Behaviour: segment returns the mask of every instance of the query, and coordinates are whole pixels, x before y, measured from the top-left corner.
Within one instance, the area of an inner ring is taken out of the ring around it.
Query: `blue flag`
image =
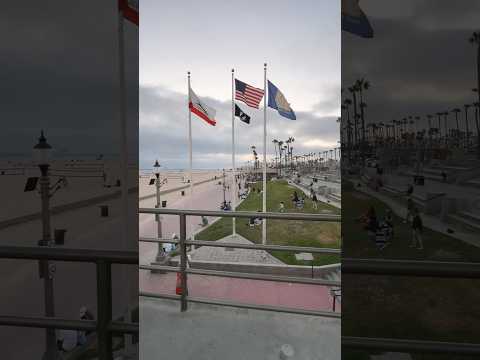
[[[365,38],[373,38],[373,30],[367,18],[361,9],[359,5],[359,0],[342,0],[342,8],[341,12],[342,16],[342,30],[346,31]]]
[[[287,118],[292,120],[296,120],[296,116],[290,105],[287,101],[285,97],[279,89],[272,83],[268,80],[268,106],[277,110],[280,115]]]

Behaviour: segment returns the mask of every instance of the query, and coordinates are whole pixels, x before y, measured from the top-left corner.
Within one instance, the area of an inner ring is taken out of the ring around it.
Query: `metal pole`
[[[41,191],[42,213],[42,228],[43,234],[41,242],[41,246],[51,246],[50,212],[49,206],[50,192],[50,181],[48,171],[48,165],[40,165],[41,175]],[[47,260],[40,262],[41,272],[43,274],[44,282],[44,290],[45,312],[46,317],[55,317],[55,312],[54,294],[53,273],[50,275],[50,267],[52,264]],[[46,360],[56,360],[57,354],[57,349],[55,329],[46,329]]]
[[[235,130],[234,113],[235,113],[234,100],[234,92],[235,94],[234,85],[234,70],[233,68],[231,73],[232,79],[232,210],[235,211],[236,209],[236,202],[237,196],[236,198],[237,190],[236,175],[235,162],[235,138],[234,134]],[[236,222],[235,218],[232,218],[232,233],[234,237],[236,234]]]
[[[267,120],[267,101],[266,97],[267,93],[267,65],[268,64],[264,63],[264,114],[263,149],[263,212],[266,212],[266,195],[267,191],[266,172],[266,148],[267,128],[266,124]],[[267,229],[266,224],[267,220],[264,218],[262,221],[262,244],[266,244],[267,240],[266,239],[267,235],[266,233]]]
[[[129,231],[128,210],[128,152],[127,131],[126,108],[125,70],[124,47],[124,25],[123,6],[120,6],[118,14],[118,55],[119,61],[118,65],[119,79],[119,100],[120,106],[119,110],[120,124],[120,157],[121,179],[121,207],[123,215],[121,237],[125,250],[129,249],[128,235]],[[132,299],[131,292],[133,289],[131,280],[128,269],[125,265],[123,268],[124,284],[123,288],[125,292],[124,298],[127,302],[125,308],[125,317],[126,321],[131,321],[131,315],[130,302]],[[132,335],[124,335],[125,347],[125,352],[130,353],[132,349]],[[131,246],[137,249],[138,244],[136,244]]]
[[[161,184],[160,183],[160,175],[161,174],[157,173],[155,174],[156,178],[156,208],[161,208],[160,189]],[[156,215],[157,227],[157,236],[158,238],[162,238],[162,230],[161,215]],[[159,261],[163,259],[163,250],[162,245],[160,242],[158,245],[157,261]]]
[[[194,209],[193,208],[193,174],[192,176],[193,169],[192,171],[193,166],[192,143],[192,133],[191,116],[191,112],[189,108],[188,113],[188,134],[189,140],[188,138],[189,150],[189,172],[190,188],[189,186],[190,192],[190,208]],[[191,100],[190,93],[191,89],[190,82],[190,71],[187,72],[188,82],[188,101],[190,107]],[[191,229],[191,239],[194,240],[193,224],[192,222]]]
[[[112,338],[108,328],[112,318],[112,296],[111,273],[111,264],[104,261],[97,262],[97,302],[98,320],[97,325],[98,347],[98,351],[99,359],[109,360],[113,360],[112,343]]]
[[[180,240],[180,263],[181,285],[182,290],[181,295],[181,311],[183,312],[187,310],[187,293],[188,289],[187,284],[187,280],[186,265],[187,261],[186,246],[185,242],[186,238],[186,215],[182,214],[178,217],[180,217],[180,237],[179,242]]]

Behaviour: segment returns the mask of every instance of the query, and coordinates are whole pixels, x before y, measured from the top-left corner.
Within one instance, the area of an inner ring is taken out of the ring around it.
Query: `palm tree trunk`
[[[359,90],[360,96],[360,109],[361,115],[360,113],[362,125],[362,142],[365,142],[365,125],[364,114],[363,97],[362,90],[360,86],[360,92]]]
[[[480,104],[480,43],[478,43],[477,50],[477,89],[478,101]],[[477,119],[477,158],[480,159],[480,131],[478,127],[478,117]]]
[[[357,105],[356,94],[354,90],[352,93],[353,98],[354,114],[354,135],[355,145],[359,144],[358,143],[358,121],[357,116],[358,118]]]

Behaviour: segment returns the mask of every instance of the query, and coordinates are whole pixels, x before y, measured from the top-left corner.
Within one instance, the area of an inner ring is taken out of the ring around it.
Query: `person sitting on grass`
[[[376,232],[378,227],[378,223],[376,215],[375,209],[372,205],[370,207],[366,213],[361,216],[360,216],[359,220],[364,224],[364,229],[367,230],[368,239],[374,243],[375,243]]]
[[[385,224],[389,227],[390,227],[391,235],[393,237],[394,230],[393,215],[391,210],[387,208],[384,220]]]
[[[295,190],[292,196],[292,201],[295,205],[299,200],[298,195],[296,191]]]
[[[259,225],[262,224],[262,218],[258,217],[255,217],[254,219],[254,223],[255,225]],[[257,210],[258,213],[262,212],[260,211],[262,210]]]

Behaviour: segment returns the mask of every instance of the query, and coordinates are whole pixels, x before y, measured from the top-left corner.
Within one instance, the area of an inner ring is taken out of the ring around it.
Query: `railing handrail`
[[[138,264],[139,260],[138,251],[113,250],[97,249],[82,249],[58,247],[28,246],[20,246],[2,245],[0,248],[0,258],[17,259],[44,260],[52,260],[72,262],[91,262],[96,263],[101,261],[114,264]]]
[[[434,261],[412,260],[376,259],[366,259],[342,258],[342,272],[352,274],[379,275],[405,276],[424,277],[462,278],[480,278],[480,262],[469,262]]]
[[[342,249],[330,248],[321,248],[309,247],[293,246],[275,245],[251,244],[220,242],[200,240],[186,240],[185,245],[205,246],[216,247],[235,248],[246,249],[263,250],[276,251],[299,252],[321,253],[336,254],[340,254]],[[178,244],[181,243],[177,240],[165,238],[159,239],[161,238],[140,237],[138,241],[142,242],[163,243]]]
[[[480,355],[480,344],[464,343],[459,343],[439,341],[404,339],[378,338],[364,337],[342,336],[342,347],[358,349],[372,350],[373,349],[382,351],[401,352],[437,353],[444,353],[468,355]]]
[[[341,222],[341,215],[335,214],[323,214],[301,213],[288,213],[266,212],[238,211],[222,211],[202,210],[180,209],[154,208],[139,208],[138,212],[145,214],[156,214],[175,215],[198,216],[226,217],[250,218],[254,217],[270,219],[297,220],[320,221]]]
[[[72,262],[94,263],[96,267],[97,295],[97,320],[89,321],[82,320],[62,319],[54,316],[50,317],[10,316],[0,314],[0,326],[12,326],[54,329],[85,330],[96,331],[98,340],[98,359],[107,360],[113,358],[112,337],[113,333],[122,334],[126,333],[139,334],[139,323],[112,321],[112,282],[111,273],[112,264],[137,265],[139,260],[138,251],[107,250],[99,249],[82,249],[33,246],[0,246],[0,258],[36,260],[41,261],[52,260]]]
[[[186,216],[200,216],[252,218],[252,217],[272,219],[318,221],[330,221],[337,222],[341,221],[341,215],[330,215],[295,213],[287,213],[228,211],[188,210],[156,208],[140,208],[138,213],[153,214],[157,215],[162,214],[179,216],[180,224],[180,235],[178,240],[159,238],[139,238],[139,241],[162,243],[175,243],[179,245],[180,257],[179,267],[140,265],[139,269],[176,272],[180,274],[180,296],[176,297],[166,294],[155,294],[142,292],[141,296],[173,299],[180,301],[182,312],[187,310],[187,302],[195,302],[193,297],[187,295],[187,274],[206,275],[248,279],[311,284],[329,286],[342,286],[339,281],[319,279],[305,279],[282,276],[261,275],[209,270],[187,269],[187,245],[196,245],[255,249],[289,251],[296,252],[305,252],[311,249],[311,252],[340,253],[339,249],[300,247],[295,247],[249,244],[245,246],[241,244],[201,241],[193,241],[187,240],[186,229]],[[255,309],[260,309],[258,305],[233,302],[228,303],[217,299],[203,299],[197,302]],[[270,311],[297,313],[302,310],[291,308],[284,308],[276,306],[267,306]],[[309,311],[309,315],[340,317],[335,311],[329,312],[321,311]],[[335,302],[332,307],[335,310]]]

